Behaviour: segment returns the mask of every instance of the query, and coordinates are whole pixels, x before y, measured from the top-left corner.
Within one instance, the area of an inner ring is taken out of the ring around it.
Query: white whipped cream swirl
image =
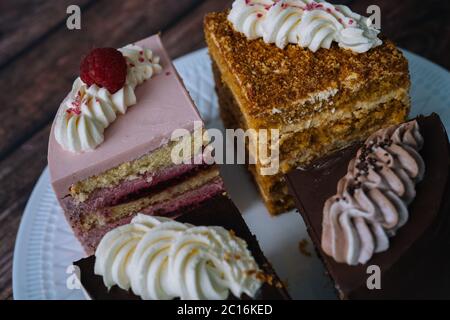
[[[237,237],[232,233],[221,227],[199,227],[181,223],[167,218],[149,216],[139,214],[127,225],[121,226],[108,232],[101,241],[96,251],[95,274],[103,276],[104,284],[109,288],[116,285],[125,290],[132,289],[133,293],[145,300],[158,300],[178,298],[185,299],[211,299],[219,300],[227,299],[230,290],[234,296],[240,297],[243,293],[253,298],[263,282],[256,276],[260,273],[258,266],[250,252],[245,241]]]
[[[116,118],[118,114],[124,114],[130,106],[136,104],[135,88],[139,85],[161,71],[161,67],[159,63],[159,57],[153,55],[152,51],[146,48],[142,48],[136,45],[128,45],[120,49],[127,63],[127,75],[124,87],[112,94],[106,88],[101,88],[94,84],[89,86],[78,77],[75,81],[71,91],[61,105],[57,113],[54,131],[57,142],[67,151],[78,153],[93,150],[104,141],[104,131]]]
[[[277,47],[284,48],[288,43],[295,44],[308,48],[314,52],[321,48],[329,49],[333,41],[337,42],[340,47],[359,53],[365,52],[383,43],[377,36],[380,32],[372,26],[369,19],[351,11],[346,5],[334,5],[324,1],[300,0],[235,0],[230,11],[228,18],[236,30],[245,34],[249,40],[261,38],[267,43],[275,43]]]

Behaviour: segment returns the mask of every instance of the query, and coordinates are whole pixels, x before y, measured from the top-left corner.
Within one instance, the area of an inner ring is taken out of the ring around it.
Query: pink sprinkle
[[[342,23],[342,19],[340,18],[337,20],[341,23]]]
[[[264,15],[262,13],[258,13],[257,16],[257,18],[260,18]]]
[[[311,11],[317,8],[319,8],[319,4],[318,4],[314,2],[310,2],[312,3],[308,3],[305,8],[304,10],[307,11]]]
[[[329,8],[328,8],[325,10],[329,13],[331,13],[331,9]]]
[[[65,111],[70,114],[72,113],[78,115],[82,114],[81,113],[81,110],[77,108],[69,108]]]
[[[144,59],[140,57],[138,60],[140,61],[138,62],[142,62],[140,63],[144,62]]]
[[[76,108],[79,108],[81,104],[81,94],[79,90],[77,93],[77,96],[74,101],[72,101],[71,105]]]
[[[349,24],[353,24],[353,20],[351,18],[349,21]]]
[[[140,51],[139,54],[142,55],[143,55],[143,51]]]
[[[171,71],[170,73],[169,71],[164,74],[167,76],[171,75]]]

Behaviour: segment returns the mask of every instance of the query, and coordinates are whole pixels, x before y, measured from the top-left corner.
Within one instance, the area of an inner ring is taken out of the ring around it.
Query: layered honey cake
[[[223,183],[216,164],[203,158],[203,141],[193,138],[197,131],[202,131],[202,121],[188,93],[185,89],[158,36],[154,36],[116,50],[112,48],[99,48],[92,51],[82,60],[79,77],[74,83],[72,90],[61,104],[54,122],[49,139],[48,160],[52,185],[69,223],[88,254],[93,253],[98,243],[105,233],[113,228],[129,222],[137,212],[168,217],[177,217],[181,212],[186,213],[199,204],[224,192]],[[176,130],[181,130],[179,138],[173,136]],[[188,144],[184,150],[176,148]]]
[[[379,36],[379,31],[372,27],[369,20],[353,12],[347,7],[320,1],[296,0],[285,1],[253,0],[235,0],[230,12],[209,13],[204,20],[205,36],[213,63],[213,69],[220,106],[220,113],[226,128],[259,129],[279,129],[279,140],[268,143],[279,148],[279,159],[280,169],[277,174],[265,175],[260,172],[265,163],[258,161],[249,167],[267,207],[271,214],[277,214],[292,208],[294,203],[287,190],[284,174],[296,167],[306,165],[315,159],[348,145],[357,140],[362,140],[383,126],[401,123],[406,119],[410,108],[409,90],[410,84],[407,61],[397,47],[390,41]]]

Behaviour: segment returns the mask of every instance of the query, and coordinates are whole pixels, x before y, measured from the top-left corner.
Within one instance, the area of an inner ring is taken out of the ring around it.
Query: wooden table
[[[12,299],[12,262],[15,239],[23,210],[35,183],[46,165],[47,147],[50,124],[61,101],[69,90],[74,79],[78,74],[79,58],[91,48],[108,46],[117,47],[159,32],[172,59],[204,46],[202,20],[206,12],[217,11],[230,6],[232,0],[55,0],[1,0],[0,5],[0,209],[0,299]],[[338,1],[346,4],[359,13],[365,13],[367,6],[375,3],[381,7],[383,32],[400,46],[423,56],[449,69],[450,65],[450,2],[446,0],[439,1],[401,0],[370,0],[348,1]],[[78,4],[82,10],[82,29],[70,31],[66,28],[66,8],[71,4]]]

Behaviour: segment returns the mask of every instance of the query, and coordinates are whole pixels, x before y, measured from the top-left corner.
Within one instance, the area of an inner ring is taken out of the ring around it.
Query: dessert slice
[[[273,214],[281,213],[292,207],[294,203],[288,192],[284,174],[299,165],[304,165],[319,157],[367,137],[382,126],[400,123],[406,119],[410,106],[408,91],[410,86],[407,60],[391,41],[377,38],[378,32],[367,23],[367,19],[353,12],[349,8],[320,1],[298,1],[235,0],[230,12],[207,14],[204,23],[205,35],[211,57],[222,119],[228,128],[256,129],[279,129],[279,139],[272,144],[279,147],[280,172],[274,175],[263,175],[260,170],[267,164],[259,161],[249,166],[269,211]]]
[[[117,50],[110,48],[95,49],[82,61],[80,77],[75,82],[72,90],[60,106],[50,134],[48,157],[52,185],[68,221],[87,253],[93,253],[101,237],[112,228],[130,221],[137,212],[162,216],[176,216],[187,207],[192,207],[223,193],[223,185],[217,166],[203,157],[203,140],[194,138],[197,133],[202,134],[202,120],[163,47],[159,36],[154,36]],[[176,137],[171,135],[180,130]],[[187,148],[177,148],[187,144]]]
[[[286,289],[263,254],[255,237],[251,234],[240,213],[231,201],[225,195],[209,200],[190,212],[173,220],[143,215],[136,216],[129,225],[122,226],[109,232],[101,241],[95,255],[75,262],[80,270],[81,284],[89,297],[96,300],[161,299],[290,299]]]
[[[289,185],[319,255],[322,259],[341,299],[418,299],[449,298],[450,278],[447,273],[450,268],[450,257],[447,253],[450,248],[450,197],[449,178],[450,152],[447,134],[438,116],[434,114],[427,117],[420,116],[415,120],[378,131],[363,144],[357,144],[315,161],[308,167],[294,170],[287,175]],[[369,279],[373,274],[375,278]]]

